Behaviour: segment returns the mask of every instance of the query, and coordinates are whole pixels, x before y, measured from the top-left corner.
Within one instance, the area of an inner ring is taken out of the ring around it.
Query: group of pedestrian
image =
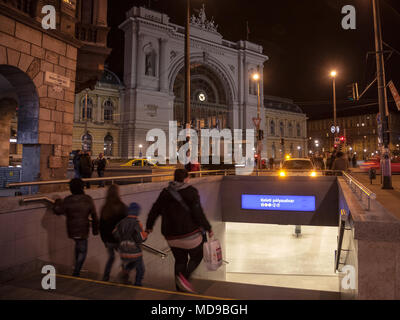
[[[131,270],[136,270],[135,286],[141,286],[145,271],[141,245],[153,231],[154,226],[158,218],[162,218],[161,231],[171,249],[175,259],[175,273],[176,287],[177,291],[194,292],[189,278],[203,260],[203,244],[206,239],[206,232],[211,238],[213,235],[212,228],[203,211],[197,189],[188,184],[189,175],[186,169],[177,169],[174,174],[174,181],[170,183],[167,188],[163,189],[151,209],[148,216],[145,230],[138,217],[141,211],[140,205],[134,202],[127,206],[121,199],[118,185],[111,185],[107,191],[106,199],[98,219],[95,206],[92,198],[84,193],[84,182],[79,178],[75,178],[70,181],[70,190],[72,194],[64,199],[57,199],[54,208],[56,215],[66,215],[68,236],[75,241],[75,264],[73,275],[79,277],[82,267],[87,255],[89,233],[91,224],[93,236],[97,236],[99,232],[106,249],[108,257],[104,270],[103,281],[109,281],[112,267],[115,260],[115,253],[119,253],[122,264],[121,278],[127,283]]]
[[[86,151],[76,150],[73,160],[74,172],[74,177],[78,179],[83,178],[91,178],[96,166],[97,168],[97,173],[99,178],[104,176],[107,164],[107,160],[101,152],[98,157],[98,158],[92,161],[91,156],[91,151]],[[100,181],[99,187],[105,187],[104,181]],[[86,187],[90,189],[90,182],[86,182]]]

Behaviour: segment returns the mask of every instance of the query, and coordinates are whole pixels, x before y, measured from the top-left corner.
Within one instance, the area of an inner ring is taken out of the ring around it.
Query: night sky
[[[375,57],[372,53],[367,58],[367,53],[375,51],[371,0],[282,0],[278,1],[260,0],[192,0],[192,8],[199,8],[205,3],[207,17],[213,17],[219,26],[218,31],[229,41],[246,40],[246,21],[249,21],[250,35],[249,40],[264,46],[264,52],[271,59],[265,64],[264,75],[264,90],[265,94],[294,99],[311,118],[329,117],[332,109],[332,83],[329,73],[332,68],[336,68],[339,74],[337,80],[338,116],[378,111],[378,105],[367,106],[377,101],[377,86],[372,87],[365,98],[357,104],[346,101],[347,93],[346,85],[358,81],[361,90],[374,79],[376,70]],[[400,92],[400,0],[381,0],[381,7],[384,41],[396,50],[392,55],[386,54],[386,70],[387,80],[393,80]],[[113,50],[107,65],[122,78],[123,72],[123,33],[117,26],[125,20],[125,12],[134,6],[149,6],[149,0],[109,0],[109,24],[111,28],[109,36],[109,45]],[[169,15],[172,23],[183,25],[185,17],[185,0],[151,0],[151,8]],[[342,15],[341,8],[349,4],[355,6],[357,11],[357,30],[343,30],[341,26]],[[391,109],[396,110],[395,106],[391,103]],[[388,96],[391,101],[392,97],[388,90]]]

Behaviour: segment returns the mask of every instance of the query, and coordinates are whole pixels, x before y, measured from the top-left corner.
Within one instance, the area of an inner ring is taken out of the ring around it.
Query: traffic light
[[[264,138],[264,131],[263,130],[259,130],[258,133],[258,140],[263,140]]]
[[[348,100],[353,101],[358,101],[359,99],[358,87],[358,83],[353,83],[348,85],[347,86],[347,96]]]
[[[340,137],[340,142],[343,143],[346,141],[346,138],[343,136]]]

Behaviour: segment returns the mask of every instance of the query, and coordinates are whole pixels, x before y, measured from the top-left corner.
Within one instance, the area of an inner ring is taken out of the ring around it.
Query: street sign
[[[335,131],[335,126],[332,126],[331,129],[331,133],[334,134],[336,130]]]
[[[335,137],[335,144],[340,144],[340,137]]]
[[[395,101],[397,107],[400,112],[400,96],[392,80],[388,84],[390,90],[392,94]]]

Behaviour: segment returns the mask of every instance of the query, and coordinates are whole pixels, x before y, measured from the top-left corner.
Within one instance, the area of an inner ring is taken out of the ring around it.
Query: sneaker
[[[177,285],[182,291],[190,293],[195,293],[195,291],[191,283],[180,273],[179,273],[176,279],[177,283]]]

